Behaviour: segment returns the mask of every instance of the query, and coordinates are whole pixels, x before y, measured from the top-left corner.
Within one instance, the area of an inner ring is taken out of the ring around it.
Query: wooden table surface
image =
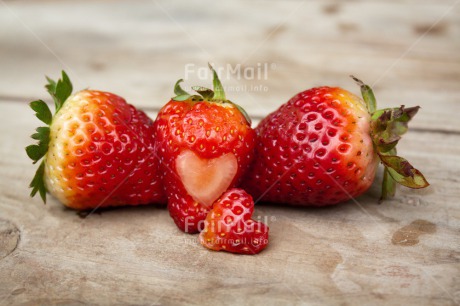
[[[324,304],[421,305],[452,305],[460,303],[460,123],[460,6],[458,0],[293,1],[156,1],[0,1],[0,305],[96,304],[177,305],[191,304],[310,305]],[[172,96],[172,86],[177,79],[186,77],[186,85],[209,85],[211,80],[198,76],[208,61],[219,67],[262,70],[262,77],[251,79],[234,73],[221,79],[230,90],[226,95],[244,107],[256,122],[300,91],[318,85],[337,85],[358,93],[358,88],[347,75],[353,74],[373,85],[380,107],[419,104],[422,108],[399,146],[399,152],[424,173],[432,185],[425,190],[416,191],[401,188],[394,199],[378,206],[379,186],[378,180],[367,194],[347,203],[327,209],[307,209],[260,205],[256,206],[256,215],[266,219],[271,230],[270,246],[258,256],[241,256],[220,252],[212,252],[200,246],[195,235],[184,234],[176,228],[165,209],[156,207],[123,208],[95,213],[83,220],[52,198],[45,207],[38,198],[30,199],[27,186],[35,170],[22,148],[31,143],[30,135],[38,124],[26,102],[39,98],[50,101],[43,88],[45,74],[56,78],[62,68],[68,72],[76,89],[90,87],[115,92],[152,115]]]

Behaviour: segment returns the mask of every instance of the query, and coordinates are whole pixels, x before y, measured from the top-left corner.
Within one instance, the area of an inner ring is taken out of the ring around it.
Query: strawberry
[[[226,99],[224,91],[215,71],[210,67],[213,73],[214,91],[203,87],[191,87],[200,95],[190,95],[180,87],[181,79],[176,83],[175,90],[176,96],[161,109],[155,122],[157,141],[157,151],[160,157],[163,176],[163,181],[168,199],[168,208],[171,216],[178,227],[183,231],[193,233],[200,231],[204,220],[214,201],[229,188],[236,185],[249,166],[252,159],[255,142],[255,133],[250,124],[250,120],[244,110],[234,103]]]
[[[47,190],[65,205],[71,208],[81,210],[112,206],[145,204],[154,202],[162,203],[165,199],[158,173],[158,160],[154,153],[154,130],[153,123],[146,115],[120,97],[111,93],[92,90],[83,90],[71,96],[72,85],[66,73],[62,71],[62,78],[57,83],[48,78],[49,82],[46,87],[55,102],[55,114],[53,115],[45,102],[39,100],[30,103],[31,108],[36,112],[36,116],[48,126],[38,128],[32,138],[38,140],[38,144],[31,145],[26,148],[27,155],[36,163],[43,158],[37,171],[30,185],[32,198],[38,191],[45,204]]]
[[[419,107],[404,108],[390,108],[376,111],[375,97],[370,87],[355,79],[360,86],[364,100],[342,88],[321,87],[310,89],[296,95],[285,104],[262,120],[256,129],[258,140],[254,164],[243,186],[258,200],[298,205],[322,206],[335,204],[360,195],[370,187],[374,179],[379,159],[385,166],[381,200],[394,195],[395,182],[414,189],[429,186],[423,175],[406,160],[396,155],[396,145],[401,137],[407,130],[407,123],[417,112]]]
[[[209,249],[218,251],[222,250],[234,253],[249,254],[256,254],[263,250],[268,244],[268,238],[269,228],[264,223],[255,221],[251,219],[254,209],[254,203],[252,197],[243,190],[235,188],[227,191],[215,202],[211,210],[206,217],[204,230],[200,234],[200,241],[202,245]]]

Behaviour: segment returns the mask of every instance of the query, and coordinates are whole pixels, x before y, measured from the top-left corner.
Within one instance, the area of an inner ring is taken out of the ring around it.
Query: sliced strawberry
[[[255,133],[251,126],[250,121],[243,109],[234,103],[226,99],[222,86],[211,66],[214,73],[214,91],[201,87],[192,87],[199,95],[190,95],[180,87],[180,79],[176,84],[174,91],[177,96],[170,101],[161,109],[155,122],[157,142],[156,149],[160,157],[163,176],[163,181],[168,199],[168,208],[171,216],[178,227],[182,230],[189,233],[195,233],[201,231],[200,227],[212,205],[227,189],[237,185],[248,168],[253,157],[255,142]]]
[[[176,168],[184,186],[190,196],[196,201],[203,204],[208,207],[211,207],[213,202],[225,191],[227,190],[236,175],[238,168],[237,160],[234,154],[230,153],[225,154],[217,158],[211,159],[205,159],[198,157],[193,151],[187,150],[183,150],[176,159]]]
[[[200,234],[200,241],[203,246],[216,251],[222,250],[234,253],[249,254],[256,254],[262,251],[268,244],[268,239],[269,227],[261,222],[257,222],[251,219],[254,209],[254,203],[252,197],[243,190],[235,188],[227,191],[215,202],[205,221],[205,228]]]

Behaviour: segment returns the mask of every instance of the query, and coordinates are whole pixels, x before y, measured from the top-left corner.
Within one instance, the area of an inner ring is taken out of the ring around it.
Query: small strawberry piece
[[[375,98],[370,87],[355,78],[361,88],[363,99],[341,88],[327,87],[320,87],[307,90],[296,95],[285,104],[262,120],[256,129],[258,140],[254,163],[243,185],[257,200],[305,206],[321,206],[337,204],[364,193],[372,185],[379,160],[385,165],[382,199],[394,195],[395,183],[414,188],[423,188],[429,185],[420,172],[414,168],[404,159],[396,155],[396,144],[407,129],[407,122],[417,113],[418,107],[375,110],[376,106]]]
[[[200,241],[202,245],[209,249],[218,251],[222,250],[234,253],[247,254],[253,255],[262,251],[268,244],[269,227],[261,222],[257,222],[251,219],[254,209],[254,203],[252,197],[243,190],[235,188],[227,191],[215,202],[205,221],[205,228],[200,234]]]
[[[38,144],[27,147],[26,151],[34,163],[43,158],[38,170],[31,184],[33,197],[38,191],[45,203],[47,190],[69,208],[84,210],[110,206],[131,205],[166,202],[158,171],[159,161],[154,152],[154,124],[145,114],[126,102],[123,98],[111,93],[92,90],[83,90],[71,96],[72,86],[65,72],[57,83],[49,79],[48,90],[55,101],[56,111],[54,117],[44,101],[32,101],[31,106],[37,113],[37,117],[49,126],[39,128],[32,138],[39,140]]]
[[[200,227],[212,205],[225,191],[238,183],[252,161],[255,142],[255,133],[250,125],[250,121],[243,109],[225,98],[224,91],[215,71],[211,68],[214,73],[214,91],[201,87],[192,88],[201,95],[190,95],[180,88],[181,79],[176,83],[175,90],[176,96],[161,109],[155,122],[157,140],[156,149],[160,157],[163,176],[163,181],[168,199],[168,208],[171,216],[178,227],[182,230],[189,233],[195,233],[201,231]]]

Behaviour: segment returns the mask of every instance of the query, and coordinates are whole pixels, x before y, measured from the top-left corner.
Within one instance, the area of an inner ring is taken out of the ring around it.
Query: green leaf
[[[395,195],[396,187],[396,182],[390,174],[388,168],[384,167],[384,172],[382,185],[382,189],[381,198],[379,199],[379,203],[380,203],[384,200],[394,196]]]
[[[201,95],[205,100],[209,100],[213,99],[214,95],[214,92],[210,89],[200,86],[193,86],[192,89]]]
[[[190,94],[181,88],[180,83],[184,81],[183,79],[179,79],[176,83],[174,87],[174,93],[177,95],[175,96],[180,96],[189,95],[190,97]]]
[[[213,87],[214,95],[213,99],[216,100],[222,101],[226,101],[226,97],[225,94],[224,89],[220,81],[216,72],[212,66],[208,63],[209,68],[210,68],[213,73]]]
[[[37,101],[30,102],[30,106],[36,113],[36,117],[40,120],[46,124],[50,125],[52,120],[52,114],[48,106],[45,102],[41,100],[37,100]]]
[[[184,101],[190,99],[192,96],[188,94],[183,94],[185,95],[179,95],[172,98],[173,100],[178,101]]]
[[[406,133],[408,129],[408,123],[416,114],[419,108],[418,106],[409,108],[402,106],[399,108],[390,108],[376,111],[372,116],[371,127],[373,141],[380,153],[384,153],[388,152],[396,146],[402,135]]]
[[[421,172],[413,167],[407,160],[401,157],[393,155],[385,155],[379,154],[380,159],[388,171],[389,175],[398,183],[404,186],[411,188],[424,188],[430,185],[429,184]]]
[[[384,167],[383,179],[382,184],[381,196],[378,203],[382,203],[383,201],[384,200],[394,196],[395,195],[396,187],[396,182],[389,173],[387,167]],[[392,155],[397,155],[397,151],[395,147],[394,149],[390,150],[389,154]]]
[[[45,87],[50,95],[53,97],[56,91],[56,82],[47,76],[46,77],[46,78],[48,82],[49,83],[45,85]]]
[[[48,150],[49,141],[49,137],[50,131],[49,127],[40,127],[36,129],[37,133],[34,133],[31,137],[39,141],[38,144],[30,145],[26,147],[26,152],[29,157],[33,160],[33,163],[35,163],[45,156]]]
[[[352,75],[350,76],[360,87],[360,88],[363,99],[366,103],[367,108],[370,114],[374,113],[376,109],[377,105],[375,96],[370,86],[367,85],[359,79]]]
[[[174,93],[177,95],[171,99],[177,101],[185,101],[191,99],[193,96],[181,88],[180,83],[183,82],[183,79],[179,79],[176,83],[174,87]]]
[[[27,146],[26,149],[25,149],[28,156],[28,157],[32,159],[34,164],[40,160],[40,159],[46,155],[48,149],[48,145],[43,143],[39,143],[38,145],[36,144]]]
[[[36,172],[29,186],[32,190],[30,196],[34,197],[37,192],[39,192],[40,196],[45,204],[46,204],[46,194],[47,190],[44,181],[44,167],[45,165],[43,161],[42,162]]]
[[[48,143],[49,141],[50,128],[48,127],[39,127],[35,130],[38,132],[34,134],[30,137],[32,138],[39,141]]]
[[[39,146],[35,144],[34,145],[30,145],[25,148],[27,154],[29,158],[33,160],[35,164],[38,160],[39,160],[44,156],[41,151]]]
[[[372,121],[378,121],[381,125],[386,126],[390,121],[394,121],[402,123],[406,123],[410,121],[416,114],[421,107],[418,106],[407,108],[403,105],[399,106],[401,107],[395,108],[390,108],[378,110],[372,114]],[[406,129],[403,133],[407,130],[407,125],[405,125]]]
[[[57,85],[56,83],[54,95],[56,104],[56,108],[55,112],[57,113],[61,108],[69,96],[71,95],[73,87],[67,75],[63,70],[62,73],[62,78],[58,80]]]
[[[48,83],[45,87],[54,100],[55,106],[55,114],[60,110],[67,99],[71,95],[73,87],[70,80],[65,72],[66,71],[62,71],[62,78],[56,82],[48,77],[46,77]]]

